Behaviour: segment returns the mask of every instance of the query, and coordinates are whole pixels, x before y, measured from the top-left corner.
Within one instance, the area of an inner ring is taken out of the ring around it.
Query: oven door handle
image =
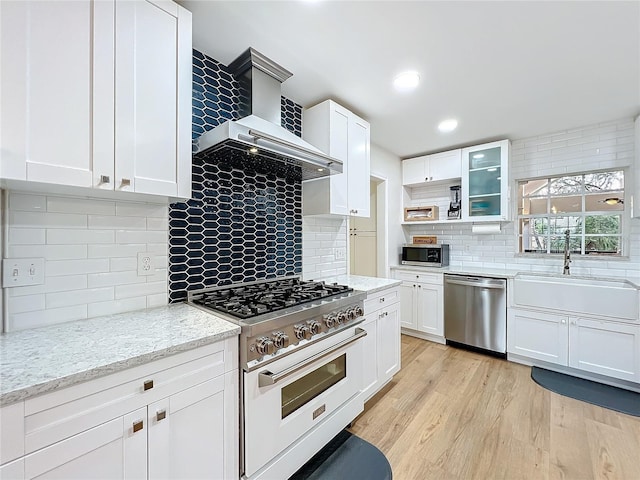
[[[304,361],[294,365],[278,373],[273,373],[269,371],[260,372],[258,380],[259,387],[263,387],[270,386],[304,368],[311,363],[327,356],[345,346],[366,336],[367,334],[366,330],[358,327],[355,330],[355,335],[347,339],[342,341],[328,349],[320,352],[312,356]]]

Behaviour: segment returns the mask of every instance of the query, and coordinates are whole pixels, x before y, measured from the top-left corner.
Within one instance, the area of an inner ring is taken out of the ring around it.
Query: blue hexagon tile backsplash
[[[194,157],[192,200],[169,205],[169,297],[171,302],[185,300],[188,291],[220,285],[302,273],[302,190],[300,178],[290,172],[282,172],[267,163],[248,162],[243,156],[221,158],[215,154],[204,157]],[[198,136],[227,120],[240,118],[239,109],[240,86],[225,66],[194,49],[193,66],[193,111],[192,134],[195,152]],[[300,136],[302,129],[302,106],[282,97],[282,126]]]

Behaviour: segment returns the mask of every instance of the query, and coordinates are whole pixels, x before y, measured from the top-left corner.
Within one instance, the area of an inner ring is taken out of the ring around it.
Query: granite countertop
[[[393,279],[372,277],[353,275],[340,275],[338,276],[330,277],[319,279],[329,283],[334,283],[345,284],[354,289],[355,290],[365,291],[370,294],[400,285],[403,282]]]
[[[467,275],[471,275],[486,276],[504,278],[514,278],[519,272],[515,270],[500,269],[496,269],[480,267],[459,267],[455,266],[439,267],[399,265],[390,267],[393,270],[403,270],[424,271],[430,273],[443,273]]]
[[[166,306],[21,331],[0,335],[0,406],[17,402],[31,397],[153,361],[162,357],[210,344],[223,339],[239,335],[241,327],[182,302]]]

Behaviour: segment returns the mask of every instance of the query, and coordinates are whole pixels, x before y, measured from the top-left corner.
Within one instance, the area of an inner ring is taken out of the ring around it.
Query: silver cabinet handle
[[[383,298],[382,296],[379,300],[380,303],[384,302],[385,300],[384,296]]]
[[[110,182],[110,176],[106,175],[100,175],[99,180],[99,184],[109,184]]]
[[[148,380],[144,382],[143,386],[143,390],[146,391],[151,389],[154,387],[154,383],[153,380]]]
[[[158,422],[166,418],[166,410],[164,409],[157,411],[156,416],[156,421],[158,421]]]
[[[144,425],[143,421],[142,420],[138,420],[140,421],[133,422],[133,433],[135,433],[143,429]]]
[[[122,178],[121,182],[121,186],[123,187],[132,185],[131,184],[131,180],[126,178]]]
[[[270,386],[304,368],[311,363],[329,355],[335,351],[367,335],[367,331],[359,327],[355,329],[355,335],[347,339],[342,341],[326,350],[319,352],[306,360],[290,367],[278,373],[273,373],[269,371],[260,372],[258,381],[259,387]]]

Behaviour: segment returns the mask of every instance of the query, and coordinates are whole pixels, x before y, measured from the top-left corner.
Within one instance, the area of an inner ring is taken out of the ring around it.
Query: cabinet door
[[[348,195],[349,211],[351,215],[363,217],[369,217],[370,213],[370,141],[369,124],[355,115],[351,114],[349,118],[349,136],[348,179]]]
[[[1,98],[0,177],[5,178],[88,187],[94,185],[94,162],[106,157],[110,159],[113,164],[113,1],[53,1],[43,2],[1,2]],[[111,175],[108,169],[95,175]]]
[[[425,169],[426,156],[417,157],[402,161],[403,185],[411,185],[423,183],[428,181],[428,173]]]
[[[417,317],[418,330],[427,333],[439,336],[444,336],[443,317],[443,287],[438,285],[433,285],[418,283],[416,299],[417,305]]]
[[[47,479],[84,480],[88,478],[119,479],[145,479],[147,475],[147,464],[146,409],[143,408],[123,417],[118,418],[28,455],[24,459],[25,479]],[[134,422],[141,427],[134,432]]]
[[[461,149],[457,149],[455,150],[434,154],[428,156],[429,170],[429,181],[436,181],[452,179],[461,177]]]
[[[463,219],[470,220],[507,220],[509,216],[508,207],[508,175],[509,141],[505,140],[462,149],[462,211]]]
[[[568,361],[568,320],[567,316],[530,311],[511,308],[508,311],[507,338],[507,352],[566,366]]]
[[[415,283],[407,282],[403,282],[400,286],[400,293],[401,315],[400,323],[403,328],[417,329],[416,304],[417,286]]]
[[[569,366],[580,369],[617,378],[636,382],[640,380],[640,326],[580,318],[571,318],[569,330]]]
[[[400,370],[400,326],[401,304],[397,302],[377,313],[378,317],[378,335],[377,339],[378,345],[378,370],[379,382],[384,383]]]
[[[231,478],[237,474],[237,457],[234,453],[238,447],[237,438],[237,371],[235,371],[208,381],[150,405],[148,411],[149,435],[148,439],[149,471],[149,479],[214,479]],[[233,396],[233,402],[228,401]]]
[[[351,243],[351,250],[350,254],[351,260],[351,269],[350,273],[354,275],[359,275],[372,277],[376,277],[377,273],[376,257],[377,253],[377,237],[375,232],[352,232],[350,237]]]
[[[116,79],[115,186],[117,190],[173,196],[177,195],[179,146],[178,141],[178,80],[180,72],[178,54],[180,48],[179,41],[182,37],[180,15],[184,10],[173,2],[153,3],[146,1],[136,0],[116,3]]]
[[[341,215],[349,215],[348,196],[348,186],[349,139],[349,118],[350,112],[331,101],[329,105],[330,111],[330,117],[329,121],[330,129],[329,134],[330,142],[329,155],[343,161],[343,173],[338,175],[331,175],[329,179],[330,183],[330,213]]]
[[[378,379],[378,364],[379,360],[377,328],[378,312],[374,312],[366,316],[364,322],[360,325],[367,333],[363,340],[363,349],[364,353],[363,358],[363,386],[362,393],[365,401],[377,391]]]

